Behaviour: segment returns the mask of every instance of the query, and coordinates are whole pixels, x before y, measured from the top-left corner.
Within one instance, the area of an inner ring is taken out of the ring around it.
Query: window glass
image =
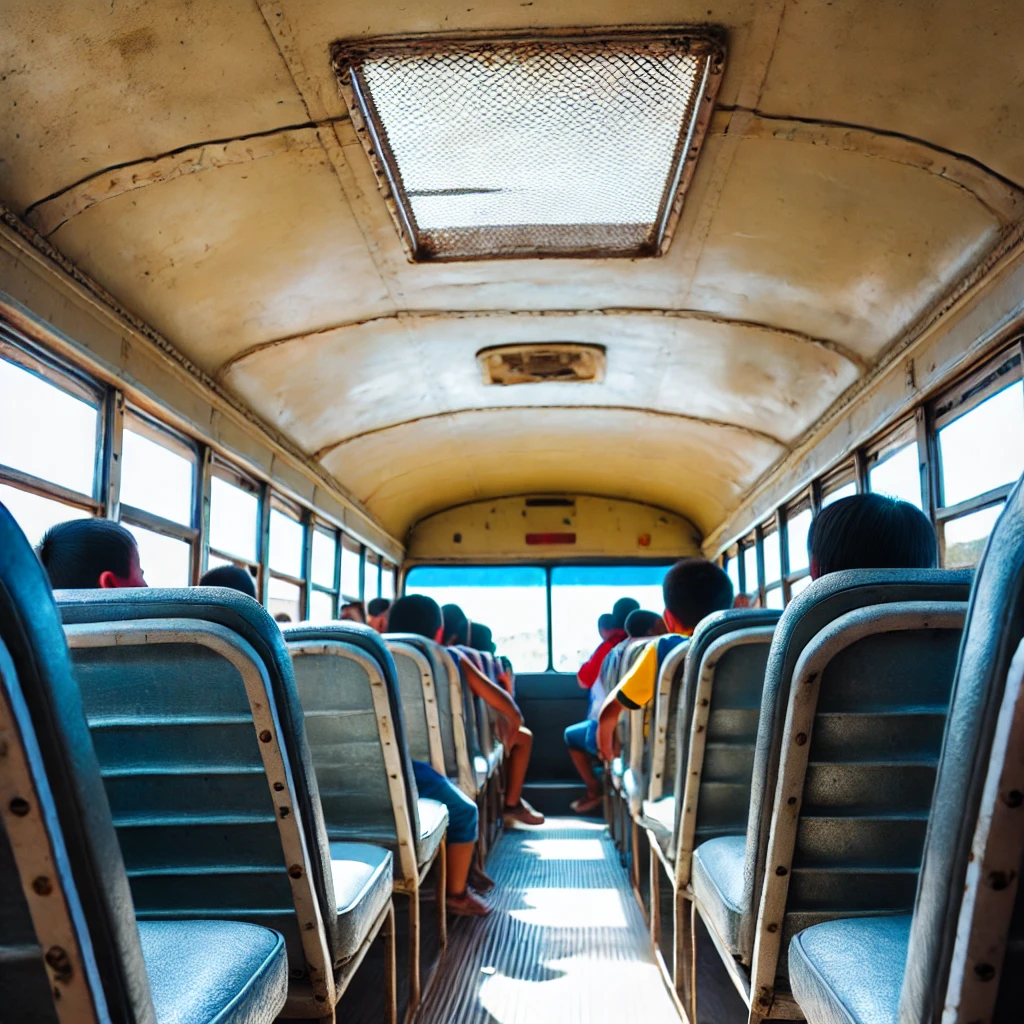
[[[0,360],[0,463],[92,497],[96,455],[98,411],[94,406],[58,388],[32,373],[7,361]]]
[[[812,582],[811,577],[808,575],[792,582],[790,586],[791,593],[791,597],[795,597],[806,589]]]
[[[136,507],[186,526],[192,522],[193,485],[194,469],[192,461],[140,433],[126,428],[123,433],[120,501],[124,504]]]
[[[498,651],[511,659],[518,672],[544,672],[547,668],[548,656],[546,574],[543,568],[530,566],[438,567],[421,566],[409,571],[405,590],[406,594],[428,594],[440,605],[458,603],[470,620],[489,625]]]
[[[33,547],[39,544],[47,530],[52,526],[68,520],[86,518],[91,514],[87,511],[0,483],[0,501],[6,506]]]
[[[287,615],[288,619],[281,624],[289,622],[297,622],[301,620],[300,603],[300,586],[272,576],[269,581],[267,609],[276,620],[279,615]]]
[[[381,597],[393,600],[395,595],[395,568],[390,566],[386,566],[382,569],[381,580]]]
[[[822,497],[821,507],[825,507],[838,500],[855,495],[857,492],[856,482],[851,481],[836,489],[827,494]]]
[[[757,566],[756,546],[752,543],[743,549],[744,574],[745,578],[745,593],[752,595],[758,592],[759,586]]]
[[[733,584],[734,593],[738,595],[741,591],[739,576],[739,558],[737,554],[728,558],[726,565],[726,572]]]
[[[916,442],[912,442],[873,466],[869,472],[869,489],[873,492],[904,500],[917,507],[921,508],[921,489],[918,447]]]
[[[280,510],[275,508],[270,511],[270,530],[269,563],[271,569],[298,578],[302,577],[303,541],[304,530],[302,524]]]
[[[774,530],[763,535],[763,552],[765,575],[765,582],[769,585],[781,579],[781,555],[779,534]]]
[[[945,547],[944,567],[949,568],[973,567],[979,562],[989,535],[1003,509],[1002,504],[977,511],[946,522],[943,527]]]
[[[1018,382],[992,396],[961,417],[941,429],[938,434],[942,473],[943,502],[947,506],[954,505],[999,486],[1016,480],[1024,471],[1024,382]]]
[[[379,578],[380,570],[379,556],[367,552],[364,564],[364,582],[363,597],[364,601],[368,601],[378,596],[380,582]]]
[[[310,597],[310,606],[308,619],[312,622],[325,623],[334,620],[333,597],[324,591],[312,590]]]
[[[766,591],[766,607],[770,609],[784,609],[784,604],[783,591],[781,585],[772,589]]]
[[[222,558],[211,552],[208,556],[208,569],[212,569],[228,565],[233,565],[234,563],[227,559]]]
[[[786,524],[788,546],[789,570],[790,574],[798,572],[809,567],[809,558],[807,545],[808,535],[812,519],[811,509],[807,508],[793,515]]]
[[[320,529],[315,529],[312,534],[312,560],[311,569],[312,581],[319,585],[333,589],[335,585],[335,571],[337,544],[335,536]]]
[[[349,598],[358,599],[360,591],[360,557],[358,548],[353,549],[350,543],[343,543],[341,553],[341,592]]]
[[[641,608],[660,613],[664,610],[662,583],[670,565],[603,566],[561,566],[552,569],[551,580],[552,635],[553,665],[556,671],[577,672],[601,642],[597,627],[598,616],[610,612],[618,598],[630,597],[639,602]]]
[[[210,524],[210,546],[250,562],[256,562],[259,502],[256,495],[215,476],[212,480],[211,489]]]
[[[148,530],[125,522],[124,525],[135,537],[139,551],[140,563],[147,584],[151,587],[186,587],[190,585],[191,563],[191,545],[187,542]]]

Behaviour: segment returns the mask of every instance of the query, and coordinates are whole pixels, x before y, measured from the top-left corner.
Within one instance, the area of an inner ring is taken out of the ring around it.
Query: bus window
[[[941,464],[941,487],[944,506],[956,505],[1005,484],[1011,483],[1024,472],[1024,382],[1019,381],[988,398],[938,431],[938,441]]]
[[[303,543],[304,529],[301,523],[284,511],[275,507],[270,511],[270,531],[269,564],[271,571],[295,578],[302,578]]]
[[[812,517],[811,508],[805,508],[787,520],[788,569],[791,574],[795,574],[803,570],[809,569],[809,559],[807,543]]]
[[[975,566],[979,562],[989,534],[1002,511],[1003,502],[945,522],[943,527],[944,545],[944,556],[943,565],[947,568],[959,568]]]
[[[341,553],[341,592],[344,598],[351,600],[358,600],[360,596],[360,552],[358,544],[343,535]]]
[[[389,600],[393,600],[395,595],[395,568],[389,564],[382,567],[381,580],[381,597],[385,598]]]
[[[272,576],[269,581],[268,590],[267,608],[271,615],[276,618],[282,615],[287,615],[288,619],[283,621],[297,622],[301,620],[301,589],[299,585],[277,577]]]
[[[139,551],[140,563],[149,587],[188,587],[191,576],[191,545],[186,541],[147,529],[125,521],[124,526],[134,535]]]
[[[748,544],[743,549],[744,583],[744,593],[753,598],[759,595],[759,579],[758,574],[756,544],[752,537]]]
[[[192,522],[194,472],[195,460],[187,448],[141,421],[132,420],[132,427],[126,426],[123,432],[120,499],[122,506],[130,506],[185,526]]]
[[[739,552],[737,548],[728,556],[725,567],[727,574],[732,582],[735,595],[741,593],[740,570]]]
[[[900,448],[894,453],[873,465],[869,471],[869,487],[872,492],[886,495],[906,501],[918,508],[922,507],[918,445],[915,441]]]
[[[364,559],[363,590],[363,600],[368,601],[379,596],[380,580],[380,563],[379,556],[367,551]]]
[[[763,532],[762,539],[766,608],[782,608],[784,604],[782,585],[782,575],[780,537],[773,524]]]
[[[307,618],[312,622],[323,623],[329,622],[335,619],[334,600],[332,595],[324,591],[313,589],[310,595],[310,606]]]
[[[315,528],[312,535],[312,548],[311,569],[312,581],[314,585],[331,591],[335,589],[337,553],[337,541],[335,535],[320,528]]]
[[[230,554],[250,563],[257,562],[257,540],[259,509],[259,499],[257,495],[218,476],[214,476],[211,482],[210,527],[210,547],[226,554]]]
[[[851,481],[831,491],[824,493],[822,497],[821,506],[823,508],[836,501],[855,495],[857,492],[856,482]]]
[[[791,595],[791,599],[802,593],[812,582],[810,575],[806,575],[794,581],[791,585],[790,589]]]
[[[405,594],[427,594],[440,604],[457,603],[470,619],[490,626],[498,651],[509,657],[517,672],[544,672],[548,666],[547,600],[546,571],[536,566],[419,567],[411,568],[406,579]]]
[[[69,520],[88,517],[92,514],[88,510],[72,506],[0,483],[0,502],[6,506],[33,546],[38,545],[47,530],[55,524]]]
[[[662,583],[669,565],[642,565],[622,566],[603,565],[599,566],[561,566],[553,568],[551,575],[552,651],[555,671],[576,673],[601,641],[597,628],[598,616],[611,610],[616,600],[622,597],[633,597],[642,608],[660,613],[664,610]]]

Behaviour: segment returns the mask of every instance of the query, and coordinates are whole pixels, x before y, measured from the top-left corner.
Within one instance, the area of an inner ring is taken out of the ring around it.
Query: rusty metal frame
[[[725,30],[712,26],[685,25],[641,28],[596,28],[568,32],[563,29],[510,31],[496,37],[490,33],[391,36],[337,41],[331,47],[331,62],[354,129],[363,146],[409,262],[443,262],[527,258],[647,258],[665,255],[676,231],[703,142],[708,133],[725,67],[726,43]],[[476,46],[542,45],[546,43],[574,44],[592,51],[602,49],[612,53],[638,47],[674,48],[703,59],[696,77],[687,120],[682,124],[657,216],[653,223],[654,243],[649,250],[615,251],[597,248],[552,252],[519,252],[448,256],[428,253],[420,244],[414,215],[402,184],[401,175],[371,94],[359,71],[360,65],[372,57],[397,53],[408,56],[464,51]]]
[[[1009,929],[1020,881],[1019,871],[1024,851],[1024,807],[1018,797],[1024,789],[1024,644],[1022,640],[1011,663],[995,729],[988,768],[973,837],[951,963],[942,1019],[957,1024],[991,1020],[996,1006]]]
[[[650,769],[647,800],[656,801],[663,797],[668,745],[667,725],[669,718],[672,681],[677,671],[681,670],[680,661],[684,664],[690,644],[687,642],[676,645],[665,657],[660,668],[654,709]]]
[[[284,1014],[289,1016],[324,1015],[334,1008],[339,996],[321,908],[310,877],[310,859],[292,773],[280,741],[281,734],[275,699],[263,661],[247,641],[232,630],[218,624],[196,619],[167,618],[88,623],[63,627],[70,650],[183,643],[203,647],[223,658],[238,672],[246,692],[271,800],[277,812],[276,821],[303,945],[312,999],[290,991]]]
[[[962,629],[966,618],[967,602],[909,601],[854,609],[829,623],[805,646],[793,672],[780,748],[781,753],[765,862],[773,870],[766,870],[758,908],[750,977],[749,1024],[757,1024],[769,1018],[791,1019],[792,997],[785,993],[777,993],[775,985],[794,854],[822,675],[827,665],[844,650],[868,636],[931,628]]]

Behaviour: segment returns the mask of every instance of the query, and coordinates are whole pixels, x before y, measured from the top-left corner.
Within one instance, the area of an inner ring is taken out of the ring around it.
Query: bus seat
[[[834,942],[844,921],[817,925],[795,937],[791,945],[791,987],[810,1024],[832,1024],[836,1005],[855,1008],[876,999],[899,1008],[889,1019],[923,1024],[945,1014],[959,1023],[982,1018],[1001,1024],[1019,1020],[1024,940],[1024,899],[1015,885],[978,885],[987,870],[988,830],[998,823],[991,811],[1015,810],[1021,805],[1016,796],[1000,805],[995,793],[1013,794],[993,781],[1004,769],[1020,772],[1020,746],[1010,742],[1011,725],[1020,726],[1024,628],[1024,482],[1018,482],[989,538],[972,592],[933,795],[915,899],[903,948],[894,951],[883,974],[862,974],[850,951]],[[1014,823],[997,844],[1002,870],[1011,873],[1021,854],[1021,827]],[[846,1009],[844,1019],[860,1024],[875,1019]]]
[[[286,1016],[331,1013],[368,945],[384,930],[386,954],[393,958],[391,893],[393,872],[391,851],[377,848],[372,867],[365,860],[371,851],[334,850],[346,862],[334,865],[290,657],[279,627],[256,601],[231,590],[201,588],[190,590],[59,591],[57,598],[139,914],[142,918],[219,917],[274,925],[285,936],[291,971]]]
[[[913,601],[855,608],[829,623],[806,645],[795,668],[789,692],[767,854],[767,869],[759,906],[751,978],[751,999],[766,1013],[779,992],[788,997],[788,944],[791,936],[825,920],[907,913],[912,909],[936,773],[967,607],[966,602]]]
[[[68,1019],[109,1019],[140,1024],[210,1024],[271,1024],[285,1004],[288,964],[282,936],[264,927],[223,921],[136,922],[129,883],[56,607],[46,578],[30,546],[5,508],[0,504],[0,729],[7,742],[0,782],[0,1002],[5,1020],[47,1022]]]
[[[790,603],[777,625],[768,658],[758,720],[742,863],[736,863],[737,837],[714,838],[698,846],[694,856],[692,888],[703,917],[718,931],[718,937],[733,960],[749,966],[753,952],[755,903],[762,883],[785,712],[794,669],[801,652],[822,628],[846,613],[861,607],[908,601],[966,601],[973,574],[968,570],[854,570],[830,574],[816,581]],[[734,894],[742,884],[742,898],[735,903],[723,900],[723,894]],[[719,874],[726,869],[741,876],[726,879]]]

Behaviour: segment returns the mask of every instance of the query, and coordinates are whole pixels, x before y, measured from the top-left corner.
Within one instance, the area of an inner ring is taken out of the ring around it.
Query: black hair
[[[417,634],[432,639],[444,622],[441,609],[433,599],[425,595],[410,595],[397,600],[390,609],[388,626],[389,632]]]
[[[446,644],[468,646],[470,638],[470,624],[468,619],[461,607],[455,604],[447,604],[441,607],[445,630],[445,640]]]
[[[616,601],[613,607],[612,616],[614,620],[613,624],[614,628],[624,628],[626,618],[631,612],[640,608],[639,602],[633,598],[623,597]]]
[[[487,626],[476,622],[471,622],[469,628],[470,637],[468,646],[475,650],[492,654],[496,653],[496,646],[493,640],[492,630]]]
[[[683,558],[670,568],[663,581],[663,595],[666,609],[685,627],[694,628],[704,618],[713,612],[731,607],[734,594],[733,585],[727,574],[718,566],[702,557]]]
[[[611,630],[616,628],[615,619],[612,613],[604,613],[599,616],[598,623],[598,630]]]
[[[384,614],[391,606],[391,601],[386,598],[379,597],[370,600],[367,604],[366,609],[369,616],[378,616]]]
[[[627,635],[631,638],[645,637],[655,635],[652,631],[655,627],[660,627],[659,632],[664,632],[664,624],[660,615],[653,611],[638,609],[629,614],[625,622],[625,628]]]
[[[286,612],[279,612],[274,617],[275,622],[282,624],[290,623],[293,621],[291,615]]]
[[[137,543],[131,533],[119,524],[107,519],[89,518],[58,523],[47,531],[36,550],[37,555],[48,575],[53,589],[98,589],[100,575],[109,571],[122,578],[131,576],[133,555],[137,556]]]
[[[235,590],[245,594],[255,599],[256,595],[255,583],[250,572],[240,567],[233,565],[224,565],[209,570],[200,577],[199,586],[223,587]]]
[[[823,509],[812,521],[808,536],[808,551],[818,576],[847,569],[898,568],[933,568],[937,563],[937,543],[932,525],[924,513],[908,502],[878,494],[866,493],[841,499]]]

